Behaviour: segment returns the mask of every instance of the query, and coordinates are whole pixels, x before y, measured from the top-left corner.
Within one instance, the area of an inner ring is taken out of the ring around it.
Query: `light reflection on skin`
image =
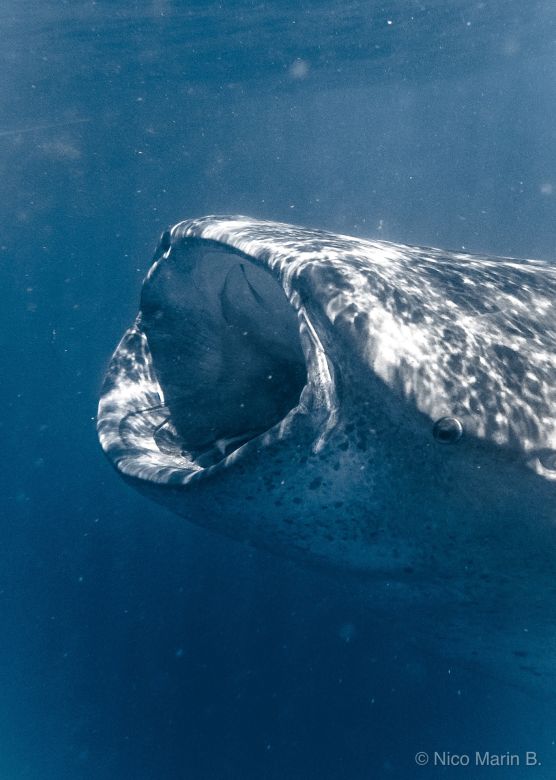
[[[464,421],[466,434],[522,451],[530,467],[548,480],[556,476],[535,453],[556,450],[556,355],[553,348],[556,336],[556,317],[553,303],[556,293],[556,270],[547,262],[486,257],[358,239],[244,218],[208,218],[180,223],[171,230],[172,246],[177,247],[189,236],[211,239],[241,251],[279,278],[291,304],[314,330],[317,318],[329,342],[340,332],[343,340],[386,385],[402,395],[433,422],[446,415],[455,415]],[[141,334],[126,343],[134,346],[126,352],[126,365],[136,362],[135,371],[122,372],[115,388],[101,400],[100,427],[103,446],[114,448],[115,424],[132,408],[148,408],[147,397],[163,404],[163,393],[149,367],[148,345],[143,342],[135,355]],[[119,468],[127,472],[147,469],[150,480],[158,468],[158,479],[179,465],[143,438],[145,422],[137,418],[126,435],[134,440],[132,457],[120,451]],[[149,276],[175,250],[168,247],[149,272]],[[319,386],[326,386],[328,380],[318,377]],[[197,470],[191,462],[185,471]],[[325,371],[323,362],[316,373]]]

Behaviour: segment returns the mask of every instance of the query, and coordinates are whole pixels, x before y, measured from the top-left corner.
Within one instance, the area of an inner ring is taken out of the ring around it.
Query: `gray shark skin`
[[[530,678],[553,677],[556,660],[556,270],[548,262],[488,257],[361,239],[237,216],[185,220],[164,234],[143,287],[140,312],[113,354],[99,402],[98,431],[102,448],[121,475],[137,489],[192,522],[294,559],[360,573],[376,581],[381,602],[407,606],[426,602],[437,619],[437,637],[450,636],[464,656],[500,653]]]

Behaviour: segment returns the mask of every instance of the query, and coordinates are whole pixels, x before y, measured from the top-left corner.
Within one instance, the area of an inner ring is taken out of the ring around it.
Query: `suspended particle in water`
[[[351,642],[354,639],[356,632],[355,626],[351,623],[344,623],[340,628],[338,633],[341,640],[347,643]]]
[[[310,69],[309,63],[305,60],[298,58],[291,64],[288,71],[291,78],[298,80],[304,79],[308,76]]]

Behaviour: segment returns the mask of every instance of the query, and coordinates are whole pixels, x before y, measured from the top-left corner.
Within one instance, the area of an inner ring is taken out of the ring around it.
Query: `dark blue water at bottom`
[[[34,779],[336,779],[504,776],[548,780],[556,771],[556,723],[550,699],[528,693],[444,658],[442,647],[424,649],[373,607],[372,587],[339,574],[313,572],[189,526],[133,493],[120,481],[99,452],[94,425],[98,392],[109,354],[136,312],[140,285],[161,229],[183,218],[206,213],[242,213],[366,236],[519,256],[552,257],[555,244],[556,106],[552,36],[556,14],[550,4],[414,3],[385,6],[363,3],[186,4],[161,0],[150,3],[8,3],[2,13],[4,84],[0,136],[2,202],[0,258],[2,376],[0,418],[4,454],[0,543],[0,777]],[[542,766],[499,768],[416,766],[417,751],[476,752],[537,752]]]

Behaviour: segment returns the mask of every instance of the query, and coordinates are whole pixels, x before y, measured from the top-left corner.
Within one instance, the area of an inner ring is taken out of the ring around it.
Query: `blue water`
[[[180,219],[206,213],[243,213],[359,235],[519,256],[554,258],[556,231],[556,6],[547,0],[348,2],[316,0],[233,3],[5,0],[0,13],[1,114],[0,342],[2,355],[0,421],[2,440],[0,555],[0,779],[246,780],[483,777],[497,769],[417,768],[415,751],[538,751],[542,767],[500,769],[497,776],[545,780],[556,777],[556,716],[552,702],[507,687],[504,683],[425,652],[373,613],[372,591],[340,575],[315,573],[197,529],[132,493],[106,463],[97,444],[94,419],[99,388],[110,353],[137,310],[140,285],[161,230]]]

